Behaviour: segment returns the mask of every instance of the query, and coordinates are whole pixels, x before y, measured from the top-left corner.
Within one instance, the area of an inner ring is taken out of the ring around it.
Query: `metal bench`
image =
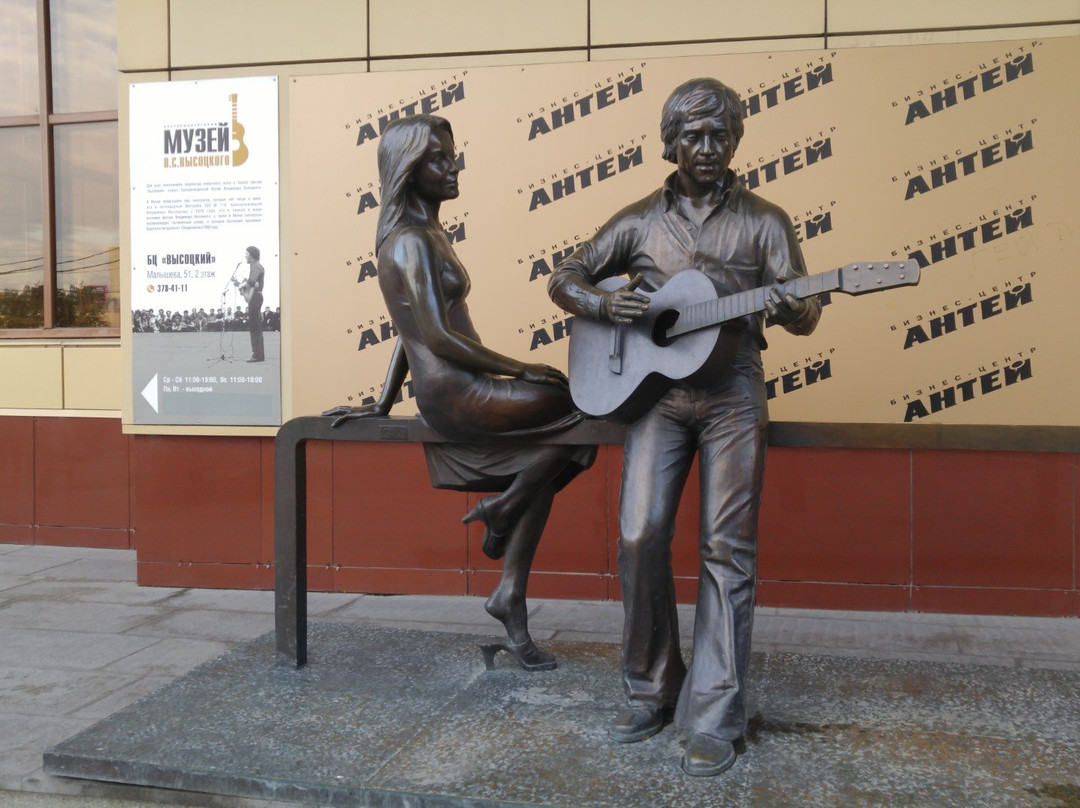
[[[416,417],[376,417],[349,421],[336,428],[331,427],[334,419],[320,416],[305,416],[290,420],[279,430],[275,442],[274,496],[275,500],[275,608],[276,658],[277,665],[300,667],[305,664],[307,652],[307,520],[306,445],[308,441],[419,442],[447,442]],[[563,433],[534,441],[538,443],[573,445],[622,444],[624,433],[623,427],[600,421],[587,421]]]

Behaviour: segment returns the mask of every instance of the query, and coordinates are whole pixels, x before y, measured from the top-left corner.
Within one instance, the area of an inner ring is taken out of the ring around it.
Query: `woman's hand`
[[[521,372],[517,377],[524,381],[536,384],[552,384],[564,387],[569,387],[568,377],[559,369],[543,364],[524,364]]]
[[[324,417],[334,417],[335,419],[331,426],[333,428],[337,427],[346,421],[387,415],[390,408],[381,406],[379,402],[356,407],[341,405],[320,413]]]

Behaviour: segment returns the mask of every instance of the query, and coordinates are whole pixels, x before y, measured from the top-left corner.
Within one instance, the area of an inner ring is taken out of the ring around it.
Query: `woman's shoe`
[[[486,526],[482,544],[482,550],[485,555],[494,560],[500,559],[504,554],[509,538],[509,533],[500,533],[493,530],[488,521],[491,515],[485,499],[481,499],[462,519],[463,524],[467,524],[474,521],[480,521]]]
[[[508,639],[480,645],[487,670],[494,670],[494,658],[500,650],[504,650],[512,656],[522,668],[528,671],[543,671],[557,668],[557,662],[554,655],[539,650],[531,638],[524,643],[516,644]]]

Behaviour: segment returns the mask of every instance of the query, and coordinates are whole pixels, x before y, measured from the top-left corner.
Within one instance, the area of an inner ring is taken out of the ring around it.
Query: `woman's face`
[[[419,195],[431,201],[438,202],[455,198],[459,195],[458,182],[458,167],[455,161],[455,153],[454,144],[449,133],[441,128],[430,132],[427,150],[417,164],[412,175],[412,184]]]

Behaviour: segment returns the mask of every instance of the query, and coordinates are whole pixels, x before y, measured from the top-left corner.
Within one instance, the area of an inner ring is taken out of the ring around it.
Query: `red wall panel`
[[[70,544],[99,547],[130,547],[130,483],[129,479],[130,439],[122,434],[120,422],[114,419],[79,418],[35,418],[34,453],[34,506],[35,542],[45,544]]]
[[[261,559],[263,527],[263,472],[261,438],[193,436],[136,436],[134,443],[134,486],[137,492],[133,522],[138,536],[138,557],[140,561],[208,562],[223,564],[257,564]]]
[[[910,583],[910,452],[897,450],[865,451],[842,449],[798,449],[775,447],[769,450],[759,529],[759,578],[767,580],[891,584]]]
[[[796,607],[1077,616],[1080,612],[1080,536],[1080,456],[1062,453],[774,448],[770,449],[760,531],[759,604]],[[116,419],[0,418],[0,541],[127,547],[136,528],[140,583],[153,585],[270,588],[273,582],[273,441],[269,438],[124,436]],[[313,443],[308,448],[309,581],[312,590],[462,594],[487,594],[497,582],[499,566],[482,555],[480,525],[462,526],[459,520],[479,495],[431,490],[421,447],[413,444]],[[559,494],[534,564],[530,595],[588,599],[619,598],[616,545],[622,448],[601,446],[595,466]],[[697,594],[697,469],[687,481],[672,548],[678,598],[689,603]]]
[[[0,500],[0,542],[11,543],[33,543],[34,504],[34,419],[23,417],[0,417]]]
[[[913,452],[913,575],[916,586],[992,587],[1067,590],[1073,587],[1074,517],[1074,460],[1071,455],[1051,453],[1032,454],[997,452],[921,451]]]

